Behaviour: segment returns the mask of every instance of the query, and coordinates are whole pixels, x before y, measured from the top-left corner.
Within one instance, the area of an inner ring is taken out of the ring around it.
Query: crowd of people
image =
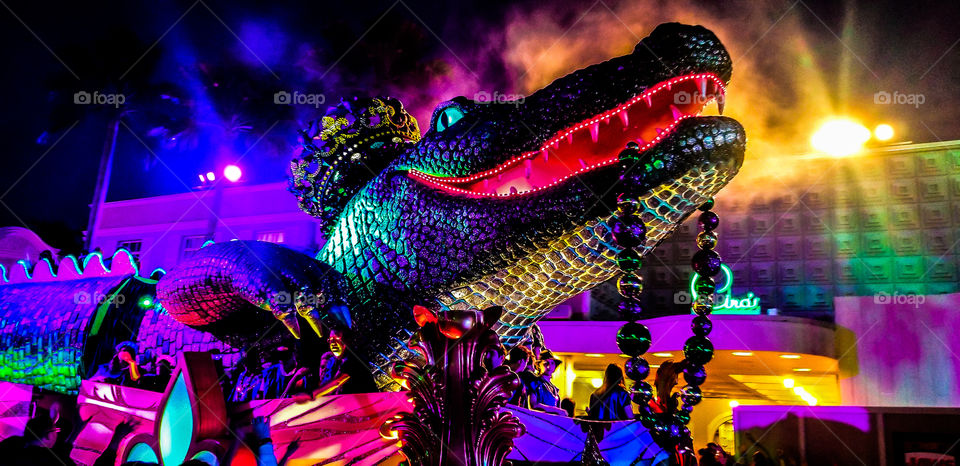
[[[304,363],[297,360],[297,352],[291,348],[282,346],[264,351],[248,351],[231,378],[228,389],[229,401],[240,403],[255,400],[303,396],[311,398],[322,395],[360,393],[377,391],[368,370],[350,353],[341,333],[333,329],[327,337],[329,351],[324,352],[316,363]]]
[[[346,393],[358,393],[376,391],[366,368],[353,358],[341,334],[333,330],[328,337],[328,349],[315,364],[300,364],[295,349],[283,346],[257,351],[247,351],[235,371],[222,379],[230,402],[241,403],[253,400]],[[518,375],[520,382],[507,404],[563,416],[576,417],[576,405],[571,398],[561,398],[559,389],[553,382],[553,376],[563,362],[545,347],[535,326],[529,337],[505,354],[502,347],[486,356],[484,364],[488,369],[505,364]],[[24,436],[12,437],[0,442],[0,457],[7,459],[5,464],[22,465],[70,464],[69,455],[74,440],[87,422],[74,415],[71,421],[59,417],[59,408],[56,404],[48,411],[42,410],[28,421]],[[91,380],[163,392],[174,370],[174,361],[168,357],[146,358],[147,362],[141,363],[135,343],[123,342],[117,345],[112,359],[97,368]],[[588,421],[612,421],[635,419],[635,413],[630,393],[624,385],[624,371],[618,364],[608,364],[602,382],[589,397],[589,403],[578,417]],[[675,391],[682,365],[666,360],[658,369],[653,383],[657,393],[648,405],[653,412],[670,414],[679,408],[679,393]],[[715,442],[698,451],[700,465],[786,465],[790,463],[772,461],[762,452],[749,456],[741,454],[738,461]],[[273,458],[272,448],[259,448],[269,436],[269,428],[264,420],[255,420],[237,428],[249,444],[258,446],[258,465],[282,465],[286,460]],[[132,425],[122,424],[114,430],[110,445],[94,466],[115,464],[119,441],[134,429]],[[200,466],[206,463],[188,463],[183,466]],[[602,432],[597,432],[596,440],[602,438]]]
[[[126,341],[116,345],[113,357],[107,362],[99,366],[94,374],[90,379],[97,382],[101,382],[162,392],[166,387],[175,366],[173,359],[167,356],[159,356],[155,358],[151,358],[145,363],[141,362],[138,354],[137,347],[134,343]]]
[[[50,409],[37,409],[34,415],[27,422],[22,436],[13,436],[0,441],[0,464],[7,466],[73,466],[77,464],[69,457],[76,439],[90,419],[83,420],[77,416],[73,417],[74,423],[59,414],[59,405],[55,403]],[[241,445],[246,445],[253,453],[257,466],[284,466],[298,447],[291,443],[286,450],[286,456],[277,459],[271,444],[269,424],[264,418],[255,418],[245,425],[233,426],[232,431],[236,433],[236,440],[230,444],[230,451],[224,456],[231,457]],[[137,425],[132,422],[122,422],[113,429],[109,443],[91,466],[114,466],[117,462],[117,457],[122,440],[135,431]],[[178,466],[210,466],[207,462],[196,459],[188,459]],[[122,462],[120,466],[157,466],[157,463],[131,462]]]

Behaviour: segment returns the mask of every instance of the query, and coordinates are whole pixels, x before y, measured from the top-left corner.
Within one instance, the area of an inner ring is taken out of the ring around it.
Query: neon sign
[[[735,298],[731,296],[731,290],[733,282],[733,274],[731,269],[726,264],[722,264],[721,269],[724,279],[722,284],[715,292],[715,299],[712,314],[734,314],[757,315],[761,314],[760,302],[760,298],[755,296],[753,292],[747,292],[746,296]],[[695,289],[694,283],[700,277],[695,271],[690,278],[690,291],[693,301],[696,301],[698,294]]]

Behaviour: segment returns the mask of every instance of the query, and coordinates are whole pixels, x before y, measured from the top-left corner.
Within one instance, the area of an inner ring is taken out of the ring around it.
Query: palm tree
[[[42,145],[50,140],[52,135],[63,131],[81,121],[91,119],[103,125],[106,130],[83,247],[89,251],[92,234],[98,223],[101,208],[106,200],[120,129],[139,108],[150,108],[149,100],[159,98],[162,94],[158,92],[163,86],[157,86],[152,80],[160,52],[154,51],[144,54],[148,47],[131,30],[115,28],[91,45],[77,45],[63,53],[63,58],[76,73],[62,73],[53,77],[50,84],[50,108],[48,128],[38,140]]]

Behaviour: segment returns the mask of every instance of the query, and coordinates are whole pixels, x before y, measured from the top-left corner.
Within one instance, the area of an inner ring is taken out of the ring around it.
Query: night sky
[[[960,2],[810,1],[473,2],[309,2],[193,1],[64,3],[0,0],[0,37],[3,47],[0,201],[0,226],[28,226],[56,247],[78,252],[80,232],[85,226],[99,162],[110,121],[121,121],[109,200],[188,191],[199,183],[197,175],[235,162],[243,168],[245,183],[283,180],[297,141],[295,130],[344,96],[388,94],[401,99],[425,127],[432,108],[442,100],[479,91],[525,94],[572,70],[627,52],[660,21],[698,23],[716,31],[734,57],[734,76],[725,113],[743,122],[750,139],[745,176],[765,170],[759,161],[807,153],[809,135],[823,117],[848,114],[870,127],[885,121],[896,127],[898,141],[923,142],[960,139],[960,26]],[[274,93],[323,94],[326,105],[275,106]],[[75,93],[124,94],[124,105],[76,105]],[[912,96],[913,105],[875,104],[878,91]],[[776,163],[777,170],[803,172],[798,164]]]

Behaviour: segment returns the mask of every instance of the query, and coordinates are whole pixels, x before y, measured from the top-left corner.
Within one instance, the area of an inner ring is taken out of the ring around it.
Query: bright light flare
[[[598,388],[603,385],[603,380],[600,378],[593,378],[589,381],[594,388]]]
[[[226,179],[231,182],[236,182],[242,177],[242,172],[240,168],[236,165],[229,165],[224,168],[223,174]]]
[[[788,389],[792,389],[795,385],[795,383],[794,379],[790,378],[785,378],[784,380],[783,378],[783,383],[784,387]]]
[[[739,406],[741,404],[736,400],[730,400],[728,404],[729,404],[730,408],[735,408]]]
[[[873,134],[875,139],[882,141],[887,141],[893,138],[894,134],[894,131],[892,126],[888,124],[879,124],[874,130]]]
[[[811,138],[811,144],[816,150],[833,156],[840,157],[852,155],[861,151],[864,145],[871,137],[871,131],[858,122],[847,119],[838,118],[827,121],[821,125]]]

